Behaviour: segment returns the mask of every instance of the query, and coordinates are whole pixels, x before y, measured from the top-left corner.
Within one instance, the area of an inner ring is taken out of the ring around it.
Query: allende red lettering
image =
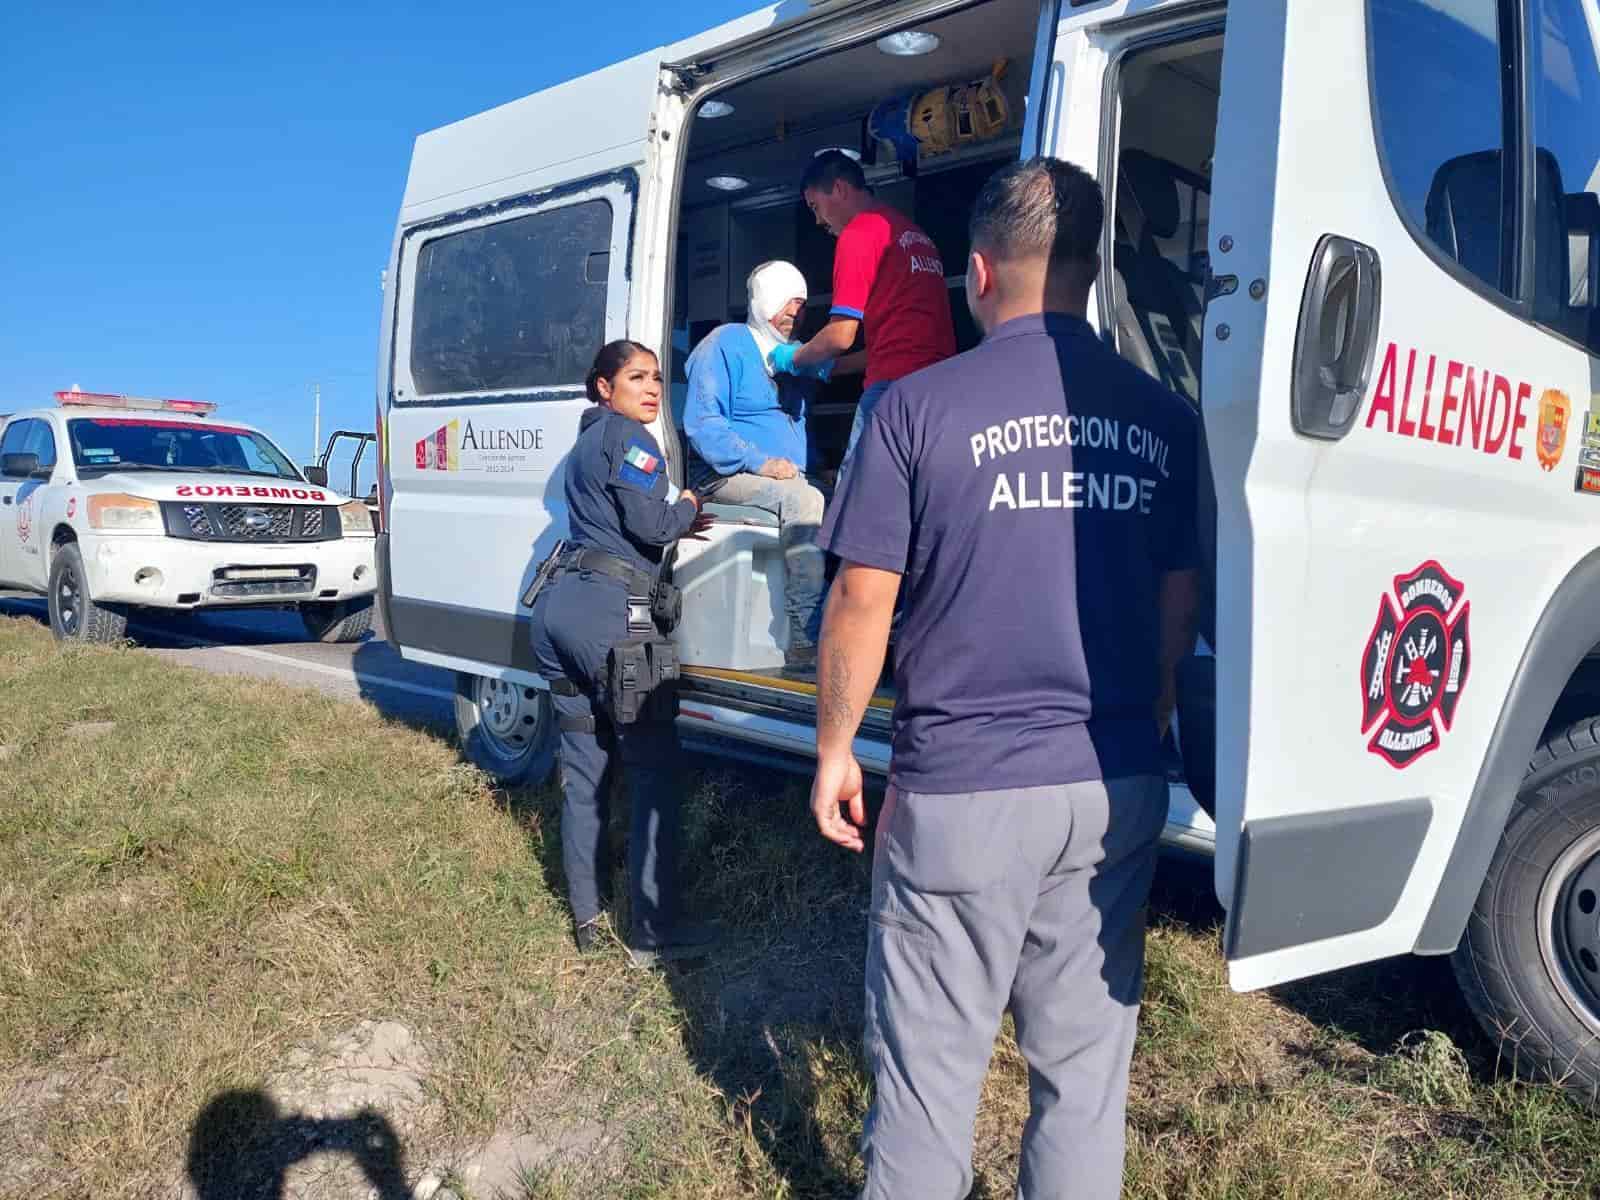
[[[1418,422],[1418,436],[1426,440],[1434,440],[1436,435],[1436,428],[1428,424],[1428,414],[1432,396],[1432,387],[1434,380],[1437,357],[1430,354],[1429,368],[1423,394],[1422,410]]]
[[[1520,460],[1523,456],[1523,449],[1518,443],[1518,434],[1526,427],[1528,418],[1524,410],[1524,403],[1532,397],[1532,386],[1526,382],[1518,385],[1515,414],[1508,449],[1508,456],[1512,459]]]
[[[1476,386],[1474,369],[1469,366],[1466,372],[1465,392],[1462,401],[1462,419],[1456,438],[1456,445],[1462,445],[1470,421],[1473,449],[1479,448],[1484,405],[1480,401],[1480,394]],[[1486,371],[1483,376],[1484,384],[1481,400],[1488,401],[1489,376]]]
[[[1438,355],[1428,355],[1417,413],[1411,411],[1417,383],[1419,348],[1408,351],[1403,387],[1399,378],[1400,346],[1392,341],[1386,348],[1365,423],[1370,430],[1379,424],[1380,415],[1386,432],[1433,441],[1443,445],[1464,446],[1470,429],[1472,448],[1494,456],[1504,450],[1508,458],[1520,461],[1525,455],[1534,386],[1452,359],[1444,360],[1444,376],[1436,415],[1433,407],[1434,387],[1441,363]]]
[[[1385,414],[1387,432],[1394,433],[1394,395],[1397,371],[1398,344],[1390,343],[1387,349],[1366,423],[1367,428],[1372,428],[1380,411]],[[1414,365],[1415,353],[1414,349],[1411,353],[1411,359]]]
[[[1412,394],[1412,384],[1414,376],[1414,361],[1408,369],[1406,384],[1401,402],[1398,424],[1396,430],[1401,436],[1416,437],[1416,425],[1409,415],[1409,407]]]
[[[1452,361],[1448,367],[1441,407],[1438,440],[1442,443],[1453,445],[1457,443],[1457,435],[1448,425],[1450,417],[1456,410],[1460,400],[1455,388],[1466,369],[1463,363]]]
[[[1484,453],[1496,454],[1504,444],[1510,415],[1511,399],[1511,385],[1508,379],[1502,375],[1495,375],[1485,425]],[[1498,412],[1500,418],[1498,431],[1495,426],[1495,419]]]

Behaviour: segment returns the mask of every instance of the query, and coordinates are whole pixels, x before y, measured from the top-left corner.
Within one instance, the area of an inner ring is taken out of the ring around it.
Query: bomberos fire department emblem
[[[1400,770],[1438,747],[1442,735],[1451,729],[1470,666],[1468,622],[1470,605],[1464,598],[1464,585],[1449,575],[1438,562],[1430,561],[1394,580],[1393,595],[1384,594],[1362,659],[1363,735],[1370,735],[1369,750]]]

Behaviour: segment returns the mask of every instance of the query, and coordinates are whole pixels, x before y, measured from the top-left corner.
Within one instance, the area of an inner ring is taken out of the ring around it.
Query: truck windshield
[[[297,481],[302,479],[292,463],[261,433],[238,427],[148,418],[77,418],[67,422],[73,456],[81,475],[134,470],[200,472],[258,475]]]

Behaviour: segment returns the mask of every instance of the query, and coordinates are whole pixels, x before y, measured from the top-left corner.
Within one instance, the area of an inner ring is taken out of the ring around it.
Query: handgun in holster
[[[521,603],[524,607],[532,608],[540,592],[549,582],[559,568],[568,543],[563,539],[558,541],[547,556],[539,565],[532,580],[522,596]]]

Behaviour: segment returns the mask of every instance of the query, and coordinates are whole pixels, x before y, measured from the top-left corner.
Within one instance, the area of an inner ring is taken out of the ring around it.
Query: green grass
[[[711,966],[663,974],[631,972],[618,946],[591,960],[572,953],[561,891],[556,797],[498,792],[434,735],[386,722],[369,709],[266,683],[190,673],[133,650],[60,650],[34,621],[0,619],[0,1129],[0,1196],[131,1197],[176,1194],[196,1119],[214,1098],[275,1084],[291,1059],[370,1019],[402,1022],[428,1050],[423,1104],[395,1118],[408,1174],[450,1171],[490,1134],[535,1134],[549,1150],[521,1176],[524,1197],[849,1197],[861,1181],[857,1140],[870,1092],[858,1051],[868,863],[825,847],[809,826],[802,781],[716,766],[693,771],[684,858],[694,906],[727,917],[734,936]],[[1160,874],[1149,946],[1149,980],[1129,1102],[1129,1197],[1590,1197],[1600,1188],[1600,1133],[1593,1119],[1556,1092],[1503,1079],[1436,960],[1387,963],[1254,996],[1227,990],[1206,874],[1170,865]],[[979,1198],[1011,1196],[1027,1075],[1009,1031],[1002,1033],[986,1087],[975,1146]],[[235,1156],[279,1153],[247,1136],[251,1110],[225,1108]]]

